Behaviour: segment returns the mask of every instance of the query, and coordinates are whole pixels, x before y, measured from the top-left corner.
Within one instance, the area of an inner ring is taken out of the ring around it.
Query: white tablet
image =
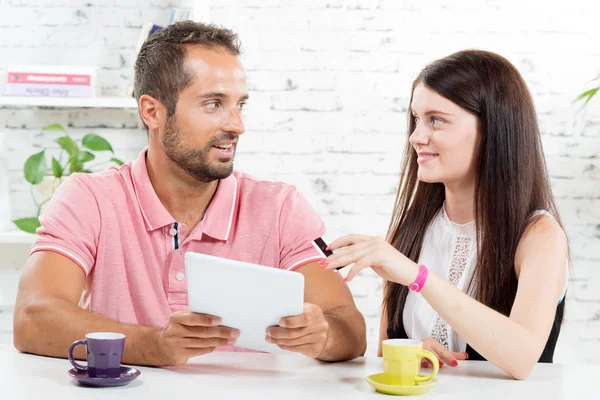
[[[222,318],[222,325],[241,330],[235,346],[256,350],[275,353],[285,352],[276,346],[265,341],[267,327],[278,324],[281,318],[303,314],[304,303],[304,276],[300,273],[191,252],[186,252],[185,257],[189,310],[193,312],[213,315]]]

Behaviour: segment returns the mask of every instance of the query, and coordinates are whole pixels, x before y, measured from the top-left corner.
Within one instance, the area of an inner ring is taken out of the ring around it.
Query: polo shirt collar
[[[208,207],[201,225],[202,229],[194,229],[190,238],[200,240],[202,234],[207,235],[215,239],[223,241],[228,241],[232,236],[232,232],[234,231],[239,203],[240,187],[236,171],[227,177],[227,178],[220,180],[215,194]]]
[[[162,227],[173,224],[175,220],[166,209],[156,194],[148,173],[146,159],[148,148],[146,147],[132,164],[132,177],[134,190],[147,231],[153,231]]]
[[[217,240],[227,241],[231,238],[235,225],[239,203],[240,187],[236,171],[224,179],[220,180],[216,191],[203,219],[191,233],[191,239],[201,240],[202,235],[205,234]],[[177,222],[166,209],[158,197],[153,187],[148,174],[146,159],[148,149],[146,147],[132,164],[132,176],[134,190],[147,231],[152,231]]]

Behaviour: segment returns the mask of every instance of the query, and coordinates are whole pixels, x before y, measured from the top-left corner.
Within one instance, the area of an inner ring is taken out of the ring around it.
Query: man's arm
[[[31,256],[24,269],[20,279],[14,315],[14,345],[19,351],[64,358],[71,343],[84,337],[86,333],[100,331],[121,332],[127,336],[124,361],[141,364],[153,364],[153,355],[141,350],[153,347],[150,339],[157,329],[122,325],[94,313],[83,310],[78,305],[85,283],[85,276],[81,268],[68,258],[53,252],[36,252]],[[77,358],[85,358],[85,349],[78,347],[75,354]]]
[[[282,322],[284,326],[269,328],[269,339],[274,343],[287,350],[296,351],[316,358],[323,361],[340,361],[349,360],[364,355],[366,348],[366,330],[364,318],[355,305],[350,291],[338,273],[322,269],[317,263],[310,263],[295,269],[305,277],[305,313],[300,316],[285,318]]]
[[[102,331],[118,332],[126,335],[125,347],[123,357],[123,363],[146,365],[179,365],[185,363],[188,358],[213,351],[215,347],[234,344],[239,332],[219,326],[220,320],[214,317],[182,312],[174,313],[165,329],[121,324],[95,313],[84,310],[77,306],[85,284],[85,276],[81,268],[67,257],[47,250],[33,253],[26,265],[20,279],[14,315],[14,347],[23,352],[65,358],[71,343],[84,337],[86,333]],[[76,358],[85,359],[85,350],[79,346],[74,353]]]

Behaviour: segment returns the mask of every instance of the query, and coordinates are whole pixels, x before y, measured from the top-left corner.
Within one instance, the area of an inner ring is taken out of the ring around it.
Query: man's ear
[[[138,102],[139,112],[142,119],[149,129],[149,131],[158,129],[162,124],[164,127],[164,122],[166,119],[166,109],[162,103],[158,100],[149,95],[142,95]]]

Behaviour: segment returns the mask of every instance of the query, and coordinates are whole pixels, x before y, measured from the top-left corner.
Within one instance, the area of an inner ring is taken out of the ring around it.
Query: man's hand
[[[274,326],[267,329],[266,341],[278,345],[281,349],[301,353],[312,358],[318,357],[323,351],[326,344],[329,326],[321,308],[315,304],[305,303],[303,314],[296,316],[284,318],[280,321],[279,326]]]
[[[157,341],[157,355],[160,366],[176,366],[185,364],[189,358],[209,353],[222,346],[234,345],[239,334],[239,330],[220,326],[221,318],[209,315],[178,311],[172,314],[165,328],[158,332]]]

